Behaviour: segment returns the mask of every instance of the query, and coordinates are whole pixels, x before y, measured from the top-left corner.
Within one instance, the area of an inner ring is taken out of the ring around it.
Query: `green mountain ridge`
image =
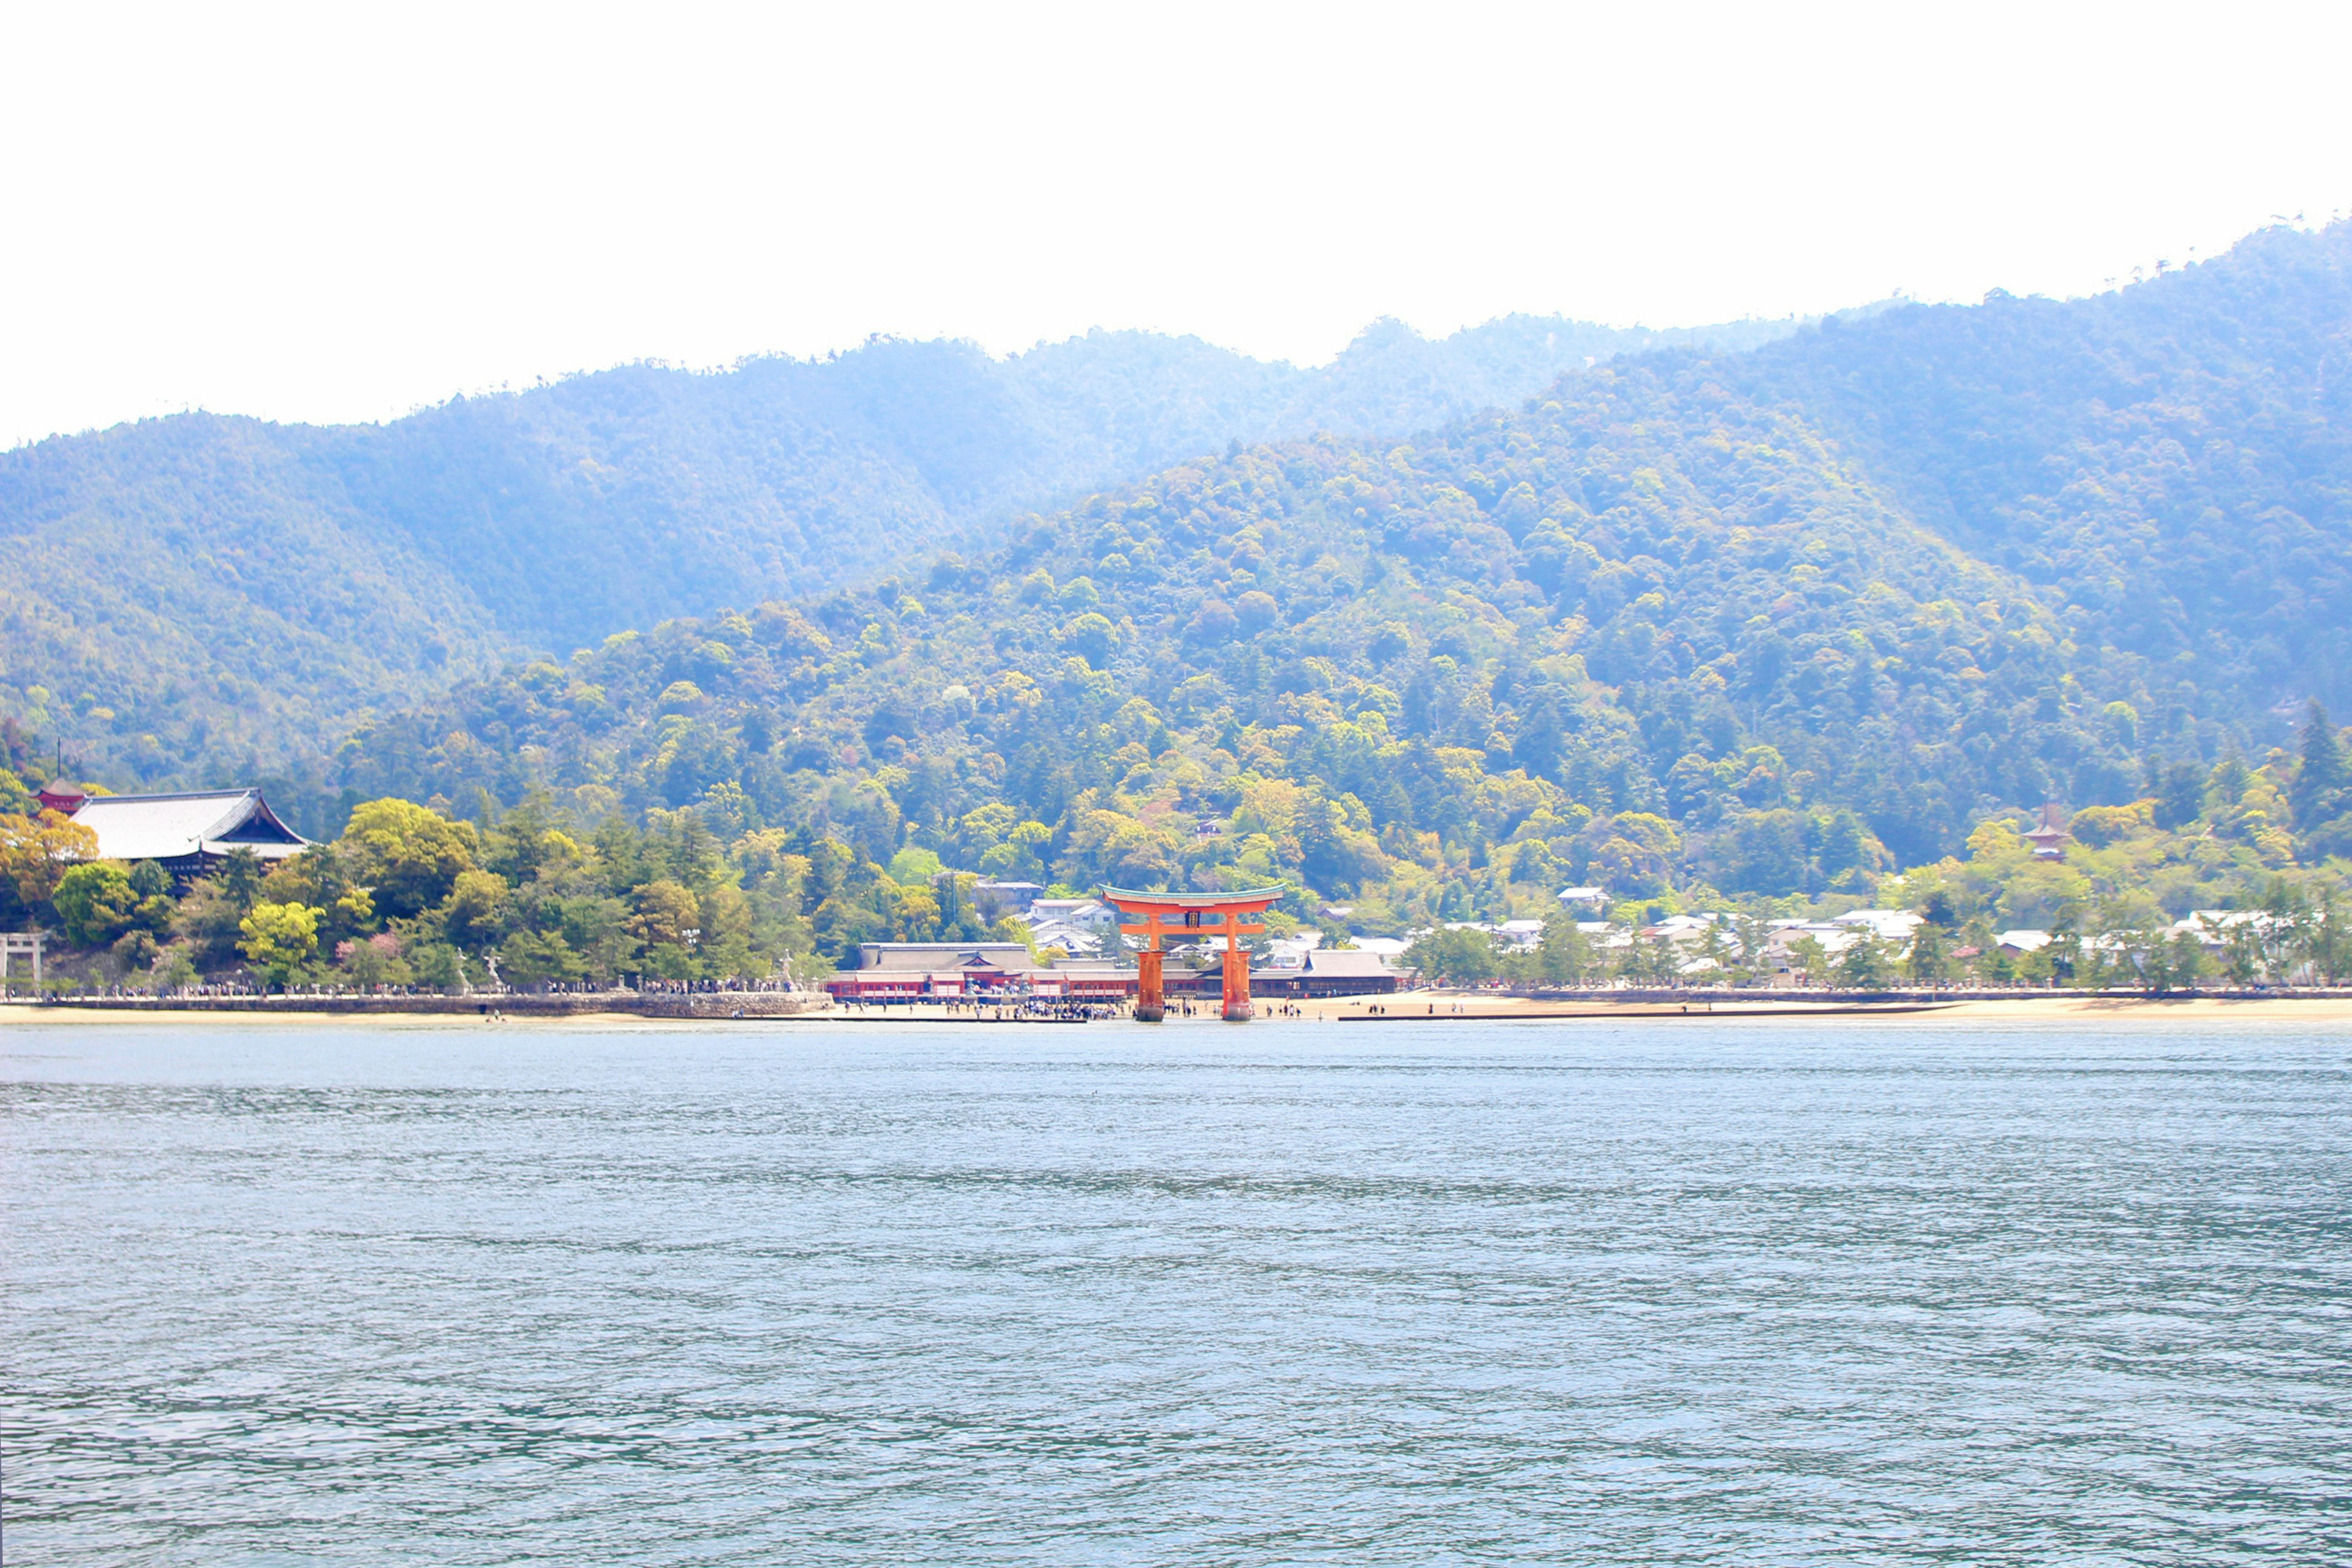
[[[1748,347],[1798,325],[1759,321],[1665,334],[1514,316],[1435,342],[1381,322],[1320,371],[1259,363],[1190,338],[1101,331],[999,361],[965,343],[882,342],[819,362],[761,358],[714,375],[635,365],[510,395],[458,399],[383,426],[315,427],[202,415],[152,420],[0,453],[0,713],[67,739],[86,763],[148,782],[194,782],[279,767],[327,747],[364,712],[404,707],[534,649],[575,647],[632,625],[859,580],[902,558],[987,541],[1008,513],[1129,479],[1184,457],[1270,436],[1412,429],[1528,395],[1567,370],[1625,351],[1700,341]]]
[[[1391,925],[1510,909],[1557,879],[1604,880],[1622,896],[1662,896],[1694,878],[1730,893],[1816,892],[1958,851],[1979,822],[2058,800],[2078,808],[2199,797],[2208,773],[2240,779],[2195,885],[2292,863],[2291,826],[2316,853],[2352,838],[2322,816],[2287,822],[2284,761],[2248,795],[2245,771],[2290,737],[2284,700],[2340,699],[2340,573],[2351,538],[2325,341],[2351,317],[2341,229],[2259,236],[2218,262],[2098,300],[1899,308],[1735,354],[1663,350],[1572,373],[1517,411],[1485,413],[1402,442],[1318,437],[1193,460],[1026,525],[1003,551],[934,561],[854,589],[656,626],[363,727],[321,781],[351,799],[394,793],[489,813],[541,791],[584,819],[692,808],[729,837],[767,826],[852,844],[877,864],[914,845],[952,865],[1066,881],[1233,883],[1286,877]],[[2341,804],[2333,787],[2303,792],[2304,816]]]

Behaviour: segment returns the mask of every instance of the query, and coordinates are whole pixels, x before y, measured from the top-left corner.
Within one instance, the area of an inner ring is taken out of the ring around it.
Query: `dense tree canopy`
[[[1404,432],[1524,396],[1594,359],[1675,342],[1745,347],[1796,329],[1792,321],[1661,333],[1514,316],[1432,343],[1393,322],[1377,325],[1331,365],[1311,371],[1262,363],[1188,338],[1104,331],[996,361],[969,343],[880,341],[825,360],[755,359],[718,375],[635,365],[512,395],[464,398],[378,426],[308,427],[189,414],[0,453],[0,712],[56,734],[121,777],[194,782],[299,763],[367,708],[405,705],[535,647],[568,647],[667,617],[870,577],[904,552],[995,541],[1006,515],[1244,440],[1330,430]]]

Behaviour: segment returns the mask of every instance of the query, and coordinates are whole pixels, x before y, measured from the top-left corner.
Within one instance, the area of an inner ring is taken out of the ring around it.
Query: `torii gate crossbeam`
[[[1101,892],[1123,917],[1120,931],[1144,939],[1139,957],[1139,991],[1133,1016],[1141,1021],[1159,1021],[1164,1017],[1163,959],[1165,941],[1223,937],[1223,1017],[1229,1021],[1245,1021],[1253,1016],[1246,953],[1240,938],[1265,931],[1265,925],[1246,919],[1262,913],[1289,891],[1285,886],[1226,893],[1148,893],[1104,887]]]

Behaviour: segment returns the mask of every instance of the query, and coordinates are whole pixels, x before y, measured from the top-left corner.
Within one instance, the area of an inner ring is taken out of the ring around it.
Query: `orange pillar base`
[[[1139,1021],[1157,1022],[1164,1020],[1163,955],[1155,946],[1139,953],[1139,991],[1132,1016]]]
[[[1248,983],[1247,952],[1241,945],[1237,920],[1229,914],[1226,920],[1226,946],[1223,964],[1223,1017],[1225,1021],[1237,1022],[1250,1021],[1254,1015]]]

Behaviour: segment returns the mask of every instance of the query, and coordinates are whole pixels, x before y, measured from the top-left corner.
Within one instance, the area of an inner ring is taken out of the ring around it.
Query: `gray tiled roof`
[[[171,859],[205,853],[225,854],[237,847],[248,847],[263,858],[280,858],[307,847],[307,842],[278,820],[256,789],[178,794],[91,796],[75,813],[72,820],[97,834],[99,857],[109,859]]]

